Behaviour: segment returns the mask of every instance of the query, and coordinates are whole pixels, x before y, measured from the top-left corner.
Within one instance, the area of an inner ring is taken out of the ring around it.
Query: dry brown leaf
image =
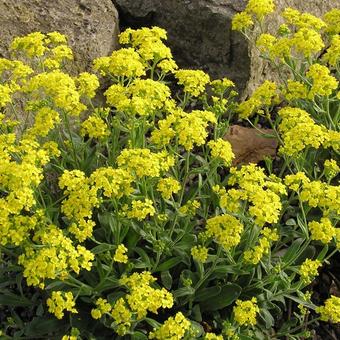
[[[229,131],[224,137],[224,139],[230,142],[232,146],[232,149],[235,155],[232,165],[255,163],[257,163],[262,160],[266,157],[275,157],[278,144],[276,138],[271,138],[265,137],[261,133],[268,135],[273,135],[273,129],[263,129],[247,128],[242,126],[236,125],[232,125],[229,130]]]

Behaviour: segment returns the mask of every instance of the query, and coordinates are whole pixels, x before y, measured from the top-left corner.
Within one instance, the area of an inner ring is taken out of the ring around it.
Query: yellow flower
[[[102,298],[98,298],[96,302],[96,308],[92,309],[91,312],[91,316],[95,319],[100,319],[103,314],[108,313],[111,311],[112,307],[108,302],[107,300]]]
[[[206,232],[209,237],[213,237],[216,242],[221,245],[227,250],[239,244],[241,238],[241,234],[243,230],[243,226],[239,220],[234,217],[230,215],[225,214],[225,215],[216,216],[211,218],[207,220],[206,228]]]
[[[205,91],[205,86],[210,82],[210,78],[209,75],[204,72],[200,70],[186,70],[182,69],[175,72],[175,76],[178,80],[178,84],[180,84],[184,86],[184,92],[186,92],[190,94],[195,97],[199,96],[201,94]]]
[[[267,80],[257,88],[249,99],[239,104],[237,110],[239,113],[239,117],[243,119],[247,118],[251,116],[255,113],[259,113],[259,114],[263,113],[263,109],[277,103],[279,99],[277,91],[277,87],[275,83]]]
[[[309,93],[308,98],[313,99],[315,95],[326,96],[330,95],[338,86],[338,82],[337,82],[336,78],[330,75],[330,70],[326,67],[322,65],[318,64],[313,64],[309,69],[306,74],[312,81],[312,86]]]
[[[183,339],[186,333],[190,328],[191,324],[184,316],[180,311],[174,317],[170,317],[165,321],[163,325],[149,334],[149,339],[166,340],[174,340]]]
[[[199,262],[205,263],[207,259],[208,255],[208,250],[206,247],[202,246],[194,246],[191,250],[191,254],[194,259]]]
[[[325,175],[328,180],[330,180],[338,175],[340,171],[340,168],[337,163],[336,160],[332,159],[330,160],[326,160],[324,163],[324,169]]]
[[[119,167],[127,170],[133,175],[139,178],[146,176],[153,177],[159,177],[163,171],[168,171],[174,164],[174,157],[169,155],[164,151],[157,153],[152,152],[148,149],[141,149],[137,148],[135,149],[123,149],[119,156],[117,158],[117,162]]]
[[[58,319],[62,319],[64,315],[64,310],[68,311],[72,313],[78,313],[76,309],[74,308],[75,304],[74,298],[72,292],[54,291],[53,291],[51,295],[51,298],[48,298],[46,303],[49,308],[49,312],[54,314]]]
[[[340,61],[340,35],[334,35],[332,38],[331,43],[326,52],[323,56],[322,59],[322,61],[326,62],[330,65],[336,67],[337,63],[339,63]],[[340,16],[340,12],[339,10],[339,14]]]
[[[101,75],[105,75],[109,74],[112,76],[124,76],[129,78],[134,77],[139,77],[145,75],[145,66],[139,54],[132,48],[122,48],[116,51],[113,51],[110,57],[103,57],[95,59],[93,63],[94,65],[94,69],[100,72]]]
[[[232,148],[230,143],[220,138],[215,141],[211,141],[207,144],[211,149],[211,156],[214,158],[218,158],[222,160],[223,160],[225,166],[230,166],[231,162],[234,157],[234,153],[232,152]]]
[[[208,332],[207,334],[206,332],[204,339],[207,340],[223,340],[223,336],[221,335],[217,335],[213,333]]]
[[[324,130],[321,125],[317,125],[307,112],[299,108],[286,107],[279,110],[279,114],[282,120],[279,126],[279,130],[283,138],[284,145],[280,147],[280,152],[290,156],[294,156],[309,146],[313,147],[317,149],[323,143],[326,138]]]
[[[302,264],[300,267],[299,272],[301,279],[304,283],[305,284],[310,284],[314,278],[318,275],[318,268],[323,264],[318,260],[316,260],[306,259]]]
[[[78,91],[81,96],[85,96],[89,98],[93,98],[94,97],[99,86],[99,81],[96,75],[88,73],[89,72],[82,72],[84,73],[80,73],[78,77],[76,78],[76,82]]]
[[[164,178],[159,180],[157,187],[157,190],[162,193],[161,194],[164,199],[170,199],[173,193],[178,193],[181,188],[181,186],[179,182],[175,179],[170,177],[171,178]]]
[[[317,307],[316,310],[317,313],[320,313],[320,319],[323,321],[329,321],[333,323],[339,323],[340,321],[340,298],[335,296],[331,295],[331,298],[327,299],[325,302],[324,306]]]
[[[324,217],[322,217],[320,222],[315,221],[309,222],[308,227],[311,233],[311,239],[314,240],[318,240],[325,244],[328,244],[336,234],[336,231],[331,222],[328,218]]]
[[[274,2],[274,0],[249,0],[245,9],[245,12],[255,15],[260,21],[267,15],[273,12],[274,12],[275,7]]]
[[[233,18],[232,19],[232,30],[240,31],[244,31],[249,28],[251,28],[254,24],[251,15],[245,12],[242,12],[235,14]]]
[[[259,312],[259,308],[257,305],[257,300],[254,296],[251,300],[241,301],[243,300],[237,300],[236,302],[236,306],[234,306],[233,310],[235,321],[239,323],[242,327],[242,325],[248,326],[252,326],[256,325],[256,317]]]
[[[140,200],[136,200],[132,201],[132,205],[131,209],[127,214],[128,218],[135,218],[140,221],[146,219],[148,215],[150,216],[154,216],[156,211],[153,205],[153,203],[151,199],[145,198],[144,202]]]
[[[333,8],[328,12],[324,14],[324,20],[326,23],[327,24],[326,31],[331,34],[339,34],[340,32],[340,9],[338,8]]]
[[[289,79],[287,82],[287,87],[286,91],[284,91],[285,98],[289,101],[295,100],[298,99],[306,99],[308,95],[308,90],[306,86],[302,83],[298,81],[296,81]]]
[[[292,40],[292,44],[297,52],[298,52],[302,53],[305,57],[309,57],[310,56],[314,53],[320,52],[324,47],[325,46],[323,41],[321,35],[313,29],[307,28],[301,28],[293,35]]]
[[[128,255],[127,257],[126,252],[129,250],[123,245],[125,244],[119,244],[117,248],[114,255],[114,261],[122,263],[127,263],[128,261]]]
[[[23,51],[27,56],[31,58],[34,57],[41,57],[45,52],[47,48],[46,47],[44,43],[45,35],[40,32],[34,32],[22,37],[16,37],[12,42],[10,46],[11,51],[12,50]]]
[[[108,136],[110,135],[110,131],[105,121],[101,118],[96,115],[91,115],[81,124],[81,128],[80,132],[82,136],[86,136],[87,135],[91,138],[100,139],[98,140],[104,139]]]

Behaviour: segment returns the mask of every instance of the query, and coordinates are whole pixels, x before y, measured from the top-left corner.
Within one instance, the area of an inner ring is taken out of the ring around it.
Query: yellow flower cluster
[[[251,116],[256,113],[263,114],[265,109],[269,109],[271,105],[278,104],[279,100],[276,83],[267,80],[257,88],[249,99],[239,104],[237,109],[240,118],[245,119]]]
[[[324,215],[328,215],[333,212],[339,215],[340,213],[340,187],[327,184],[320,181],[312,181],[312,182],[304,184],[300,195],[300,199],[304,202],[308,202],[309,206],[314,207],[318,207],[322,210]]]
[[[184,316],[180,311],[174,317],[170,317],[165,321],[163,325],[149,334],[149,339],[166,340],[176,340],[183,339],[187,331],[190,330],[191,324]]]
[[[102,298],[98,298],[96,301],[96,308],[92,309],[91,311],[91,315],[93,319],[97,319],[101,318],[104,314],[108,313],[112,310],[112,306],[109,304],[107,300]]]
[[[164,44],[162,40],[166,40],[167,36],[166,32],[163,28],[156,27],[148,28],[144,27],[136,30],[129,28],[119,35],[119,42],[122,44],[131,44],[137,51],[144,61],[152,61],[156,63],[159,61],[163,62],[164,61],[163,65],[167,63],[173,64],[170,68],[171,71],[178,66],[173,62],[171,50]],[[158,65],[160,67],[162,66]]]
[[[312,99],[317,95],[322,96],[329,96],[338,86],[338,82],[335,77],[330,75],[330,70],[325,66],[318,64],[313,64],[309,69],[306,75],[310,78],[312,82],[312,86],[308,95],[309,98]]]
[[[37,286],[43,288],[45,279],[57,279],[62,280],[68,277],[71,270],[79,275],[80,269],[90,270],[94,256],[91,252],[81,245],[75,247],[71,239],[65,236],[62,230],[53,225],[44,225],[41,229],[36,232],[33,238],[34,242],[41,245],[37,247],[33,244],[24,247],[24,253],[19,256],[18,263],[24,266],[23,276],[27,278],[27,284]]]
[[[204,339],[207,340],[223,340],[223,336],[221,335],[217,335],[213,333],[208,332],[207,334],[206,332]]]
[[[121,278],[120,283],[128,287],[129,293],[117,300],[112,309],[111,314],[116,324],[118,335],[125,335],[131,325],[132,318],[139,320],[146,317],[148,311],[157,314],[158,308],[171,308],[173,305],[173,299],[172,294],[168,292],[165,288],[159,289],[154,289],[151,285],[156,279],[152,276],[150,272],[144,272],[140,273],[135,273],[128,277]]]
[[[203,246],[194,246],[191,250],[191,254],[194,260],[199,261],[197,262],[205,263],[208,257],[208,248],[207,248]]]
[[[331,66],[336,67],[337,63],[339,63],[340,57],[340,35],[334,35],[332,38],[331,43],[326,52],[323,56],[322,59],[322,61],[326,62]],[[340,15],[340,10],[339,13]]]
[[[333,9],[332,9],[328,12],[324,14],[324,18],[323,18],[327,25],[326,31],[331,34],[339,34],[340,32],[340,9],[336,8],[335,8]]]
[[[325,244],[328,244],[336,234],[336,230],[332,223],[330,219],[326,217],[322,217],[320,222],[314,221],[310,222],[308,225],[309,230],[311,234],[311,239],[320,241]]]
[[[48,298],[46,303],[49,308],[49,312],[54,314],[58,319],[62,319],[64,315],[65,310],[72,313],[78,313],[76,309],[73,307],[75,307],[75,303],[74,298],[72,292],[54,291],[53,291],[51,295],[51,298]]]
[[[224,247],[227,251],[228,250],[238,245],[241,239],[241,234],[244,228],[240,221],[234,217],[230,215],[224,214],[225,215],[216,216],[211,218],[207,220],[206,225],[206,232],[207,236],[212,237],[215,241],[217,243]]]
[[[137,148],[133,149],[124,149],[117,158],[118,166],[123,169],[125,169],[138,178],[146,176],[151,177],[159,177],[162,172],[166,172],[174,165],[175,161],[174,157],[170,155],[165,151],[163,151],[156,153],[153,152],[148,149],[142,149]]]
[[[170,199],[171,195],[180,191],[181,187],[180,183],[174,178],[168,177],[170,178],[164,178],[160,179],[157,185],[157,189],[161,194],[164,199]]]
[[[309,114],[304,109],[290,107],[286,107],[279,110],[279,116],[283,119],[279,125],[279,132],[281,133],[284,145],[280,147],[280,152],[289,156],[295,156],[304,149],[309,146],[316,148],[316,149],[320,147],[326,138],[325,128],[315,123]]]
[[[131,208],[132,209],[127,212],[127,217],[130,218],[135,218],[139,221],[146,219],[148,215],[150,216],[154,216],[156,211],[153,205],[153,201],[147,198],[146,197],[144,201],[138,200],[133,200],[131,204]]]
[[[250,215],[254,217],[256,223],[260,226],[262,226],[266,223],[274,223],[278,222],[282,206],[280,196],[286,194],[286,189],[279,178],[273,175],[267,177],[264,173],[263,169],[258,167],[254,163],[241,167],[241,169],[231,168],[230,171],[231,175],[228,182],[229,185],[238,185],[239,189],[230,190],[226,193],[226,197],[222,195],[220,205],[232,211],[239,207],[238,200],[250,201],[251,205],[248,210]]]
[[[210,78],[208,74],[207,74],[201,70],[186,70],[182,69],[175,72],[175,76],[178,80],[178,84],[183,85],[184,87],[184,92],[185,92],[193,96],[193,97],[197,97],[205,91],[205,86],[210,82]]]
[[[320,314],[320,319],[323,321],[329,321],[333,323],[339,323],[340,321],[340,298],[332,295],[331,298],[327,299],[324,304],[324,306],[321,306],[316,308],[316,312]]]
[[[282,12],[282,16],[285,20],[286,23],[290,25],[295,26],[298,28],[311,28],[319,31],[320,30],[325,27],[326,27],[326,23],[321,19],[312,15],[309,13],[302,13],[295,9],[288,7]]]
[[[197,208],[198,210],[201,206],[200,202],[197,200],[190,200],[186,202],[186,204],[179,208],[179,212],[182,214],[187,215],[191,215],[191,216],[195,215]]]
[[[80,131],[81,135],[85,136],[87,135],[91,138],[100,139],[98,140],[104,139],[111,134],[107,124],[106,123],[102,118],[96,115],[90,115],[81,125],[81,129]]]
[[[56,32],[47,33],[46,35],[40,32],[34,32],[24,36],[15,38],[11,44],[10,48],[12,52],[21,53],[26,57],[31,58],[38,58],[42,59],[42,63],[44,67],[52,69],[59,68],[61,67],[64,60],[73,60],[73,55],[72,51],[67,44],[66,36]]]
[[[233,17],[232,24],[232,29],[234,30],[243,31],[253,26],[253,18],[255,20],[262,21],[265,16],[273,12],[275,8],[274,1],[272,0],[249,0],[246,7],[244,11],[237,14]]]
[[[256,317],[259,312],[259,308],[257,305],[257,300],[254,296],[251,300],[241,301],[243,300],[237,300],[236,303],[236,307],[235,305],[233,309],[234,317],[235,321],[241,325],[249,326],[253,326],[256,325]]]
[[[101,200],[100,195],[110,198],[120,198],[125,195],[129,195],[133,190],[131,186],[133,179],[131,175],[127,170],[121,169],[114,169],[110,167],[96,169],[88,178],[81,170],[73,170],[71,171],[65,170],[59,179],[59,186],[68,197],[62,201],[62,211],[71,223],[69,230],[79,241],[83,241],[92,235],[92,231],[95,223],[92,219],[92,212],[93,208],[98,206]]]
[[[119,111],[132,115],[147,116],[152,116],[163,109],[166,105],[170,97],[170,90],[164,83],[150,79],[141,79],[137,78],[132,83],[127,86],[125,86],[118,84],[111,85],[105,93],[104,93],[107,99],[107,103],[115,107]]]
[[[208,123],[216,123],[216,117],[212,112],[208,111],[194,110],[189,113],[184,112],[183,110],[179,108],[171,111],[173,112],[164,119],[159,121],[158,124],[159,128],[152,130],[151,141],[160,147],[164,146],[170,143],[171,139],[176,136],[179,144],[183,146],[187,151],[192,150],[195,144],[198,146],[205,144],[208,134],[206,130]]]
[[[251,263],[255,265],[259,263],[264,255],[269,253],[270,247],[271,246],[270,242],[279,240],[279,234],[278,236],[277,230],[272,230],[268,228],[264,228],[261,232],[262,236],[259,241],[259,244],[250,249],[245,250],[244,254],[244,258],[246,262]]]
[[[129,250],[123,245],[125,244],[119,244],[116,250],[113,258],[115,262],[123,263],[127,263],[128,261],[128,255],[127,257],[126,252]]]
[[[142,59],[138,53],[132,48],[122,48],[116,51],[113,51],[110,57],[101,57],[94,60],[94,69],[104,76],[109,75],[119,77],[125,77],[129,78],[138,77],[145,75],[145,66]]]
[[[30,95],[31,99],[36,101],[50,99],[55,107],[59,109],[64,110],[67,114],[77,116],[86,109],[86,106],[80,102],[80,94],[77,90],[75,80],[69,75],[58,70],[52,70],[54,71],[40,73],[32,77],[23,88],[24,92]]]
[[[322,265],[321,261],[317,260],[312,260],[307,258],[301,265],[299,269],[299,273],[304,284],[310,284],[313,280],[318,274],[318,270],[321,265]]]
[[[340,168],[336,161],[337,160],[332,159],[330,160],[326,160],[324,163],[324,170],[326,178],[329,180],[335,177],[339,174],[340,170]]]
[[[96,95],[96,91],[98,88],[100,84],[98,79],[96,75],[88,73],[89,72],[82,72],[84,73],[80,73],[76,80],[77,89],[80,96],[85,96],[91,99],[92,98]]]
[[[287,88],[284,92],[285,98],[289,101],[295,100],[298,99],[306,99],[308,96],[308,91],[307,87],[303,83],[289,79],[287,82]]]
[[[232,150],[231,144],[229,142],[220,138],[215,141],[212,141],[208,142],[208,146],[210,147],[211,151],[211,157],[223,160],[224,165],[226,166],[230,166],[233,158],[234,158],[234,154]]]

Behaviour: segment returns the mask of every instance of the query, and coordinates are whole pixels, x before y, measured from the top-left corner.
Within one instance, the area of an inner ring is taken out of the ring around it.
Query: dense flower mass
[[[166,43],[167,32],[159,27],[127,29],[118,36],[122,48],[93,61],[93,71],[67,73],[74,55],[65,36],[57,32],[47,33],[34,32],[14,40],[10,47],[10,58],[0,58],[0,244],[1,250],[0,337],[53,338],[75,340],[79,338],[184,339],[243,339],[305,337],[316,311],[323,321],[340,322],[339,299],[333,296],[322,306],[316,306],[312,294],[318,285],[311,285],[321,267],[327,274],[332,257],[340,248],[340,193],[338,184],[340,143],[339,120],[339,9],[331,10],[321,18],[289,8],[282,12],[282,24],[267,31],[266,17],[276,9],[274,0],[250,0],[243,11],[235,15],[231,26],[249,39],[256,41],[257,51],[253,55],[264,59],[280,76],[262,80],[246,101],[234,90],[240,85],[227,78],[211,80],[210,75],[198,69],[179,69]],[[246,126],[257,138],[232,135],[234,124]],[[282,325],[288,305],[292,303],[291,322]]]

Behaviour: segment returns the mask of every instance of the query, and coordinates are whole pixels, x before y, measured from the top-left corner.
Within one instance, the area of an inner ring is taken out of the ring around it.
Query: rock
[[[231,21],[233,16],[244,9],[248,1],[244,0],[119,0],[113,0],[120,13],[120,20],[123,28],[128,26],[134,28],[156,25],[167,29],[169,37],[168,44],[172,49],[176,60],[181,68],[199,68],[205,70],[214,78],[228,77],[234,81],[245,97],[251,93],[265,78],[274,79],[273,72],[260,58],[254,47],[246,41],[240,33],[231,31]],[[340,0],[311,0],[307,1],[295,0],[276,0],[277,12],[270,17],[269,27],[279,25],[278,13],[287,7],[294,7],[303,12],[309,12],[319,17],[332,8],[340,6]]]
[[[176,61],[181,68],[202,69],[207,72],[214,78],[229,77],[238,85],[239,89],[243,89],[249,77],[250,62],[247,50],[247,43],[238,32],[231,31],[231,20],[233,15],[245,8],[246,0],[168,0],[164,1],[154,0],[113,0],[120,14],[120,20],[122,29],[126,27],[138,28],[144,26],[159,26],[168,30],[168,44],[172,50]]]
[[[257,163],[267,157],[271,158],[275,157],[278,145],[277,139],[269,136],[274,136],[274,131],[271,129],[261,129],[249,128],[237,125],[231,125],[229,131],[224,137],[225,140],[229,141],[232,147],[235,157],[232,164],[234,166],[241,164]]]
[[[1,29],[0,52],[0,57],[8,57],[8,47],[13,38],[17,36],[21,36],[36,31],[40,31],[44,33],[52,31],[58,31],[68,36],[69,42],[73,50],[75,58],[75,66],[72,70],[75,72],[83,71],[90,68],[92,60],[97,57],[108,55],[118,46],[117,41],[117,37],[119,32],[118,21],[118,14],[111,0],[55,0],[51,1],[39,0],[0,0],[0,25]]]

